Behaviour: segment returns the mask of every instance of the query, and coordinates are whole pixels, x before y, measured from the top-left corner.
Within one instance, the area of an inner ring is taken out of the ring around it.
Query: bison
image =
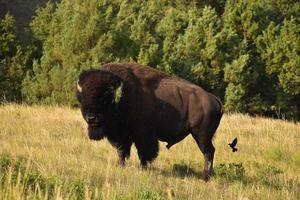
[[[222,104],[217,97],[198,86],[192,83],[177,77],[171,76],[152,68],[137,64],[105,64],[98,70],[93,69],[81,72],[77,85],[77,90],[76,94],[78,99],[83,117],[88,125],[88,135],[91,140],[99,140],[105,137],[118,151],[120,165],[125,165],[125,159],[130,156],[131,145],[135,143],[142,168],[157,157],[159,148],[158,141],[167,142],[167,149],[182,140],[188,135],[192,135],[204,156],[205,160],[203,177],[207,182],[212,172],[214,155],[215,149],[212,143],[212,139],[221,119],[223,112]]]

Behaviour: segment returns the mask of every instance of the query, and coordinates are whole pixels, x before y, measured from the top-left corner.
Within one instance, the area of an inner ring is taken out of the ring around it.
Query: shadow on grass
[[[238,181],[244,184],[246,184],[249,180],[249,176],[248,178],[245,174],[245,170],[242,164],[240,163],[235,163],[223,164],[223,163],[214,167],[214,171],[212,177],[213,178],[218,178],[222,181],[231,182]],[[148,168],[150,170],[155,170],[160,171],[161,174],[167,177],[189,178],[197,178],[203,180],[203,176],[202,167],[200,170],[200,167],[198,172],[189,165],[184,163],[174,163],[171,170],[165,170],[152,167]]]
[[[172,166],[172,170],[171,174],[174,176],[183,178],[186,177],[193,177],[202,178],[202,173],[197,172],[191,167],[186,164],[181,163],[179,164],[175,164]]]
[[[244,186],[244,184],[248,184],[250,180],[250,178],[246,176],[244,166],[240,163],[235,163],[223,164],[223,163],[214,167],[214,171],[212,177],[210,178],[217,178],[222,181],[227,182],[232,182],[236,181],[241,182]],[[155,170],[159,171],[162,175],[168,177],[189,178],[196,178],[202,180],[203,180],[203,176],[202,167],[201,169],[199,168],[200,171],[197,171],[190,166],[190,165],[182,163],[174,163],[171,170],[157,169],[159,168],[151,167],[147,169],[151,170]]]
[[[195,170],[190,166],[186,164],[182,163],[174,163],[171,170],[167,170],[154,167],[153,166],[147,169],[150,170],[159,171],[159,173],[166,177],[170,177],[187,178],[185,177],[193,178],[204,179],[202,178],[203,173]]]

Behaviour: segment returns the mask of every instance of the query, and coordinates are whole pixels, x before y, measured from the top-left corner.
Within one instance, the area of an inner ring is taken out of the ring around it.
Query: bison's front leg
[[[130,151],[132,143],[131,142],[129,143],[125,143],[121,145],[118,147],[119,163],[120,166],[125,166],[125,159],[130,157]]]
[[[125,161],[126,157],[129,157],[129,154],[126,154],[125,152],[118,150],[119,161],[119,165],[123,167],[124,165],[125,167]]]
[[[130,156],[130,151],[132,143],[131,141],[115,141],[109,138],[109,141],[117,150],[119,158],[119,165],[121,166],[125,166],[125,162],[126,158],[129,158]]]
[[[159,149],[158,141],[156,138],[148,137],[145,137],[141,138],[137,138],[139,139],[135,141],[136,149],[137,147],[138,154],[141,164],[142,168],[146,168],[147,167],[147,163],[152,161],[157,157]]]

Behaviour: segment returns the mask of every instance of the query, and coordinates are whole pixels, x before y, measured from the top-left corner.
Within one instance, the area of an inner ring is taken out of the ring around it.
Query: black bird
[[[236,147],[235,149],[235,147],[237,143],[237,138],[235,138],[232,142],[232,143],[227,144],[232,148],[232,152],[234,152],[238,150]]]

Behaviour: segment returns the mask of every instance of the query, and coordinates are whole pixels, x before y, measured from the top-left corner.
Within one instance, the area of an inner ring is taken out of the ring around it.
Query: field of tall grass
[[[0,199],[116,199],[120,200],[127,199],[155,200],[164,199],[239,199],[244,200],[273,199],[300,199],[300,124],[279,120],[269,119],[258,117],[254,118],[246,115],[236,114],[225,115],[215,135],[214,142],[216,149],[214,167],[215,165],[215,174],[208,183],[201,180],[204,159],[196,144],[190,136],[167,151],[164,143],[160,143],[160,152],[158,157],[147,170],[140,169],[139,162],[135,147],[132,147],[132,153],[125,168],[120,168],[117,164],[117,153],[105,139],[99,142],[91,141],[87,138],[86,127],[79,110],[65,107],[12,105],[0,105]],[[234,137],[238,137],[237,152],[233,153],[227,145]]]

